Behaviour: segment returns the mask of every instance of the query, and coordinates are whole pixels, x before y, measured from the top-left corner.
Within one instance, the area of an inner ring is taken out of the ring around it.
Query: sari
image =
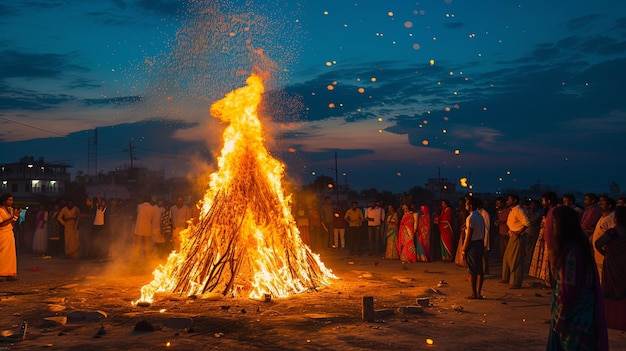
[[[417,238],[419,243],[418,256],[418,260],[421,261],[428,262],[432,260],[430,248],[430,234],[431,230],[430,219],[430,213],[428,207],[425,205],[420,206],[421,216],[419,216],[418,225],[418,236]],[[421,254],[419,253],[421,248]]]
[[[453,253],[453,239],[452,216],[452,211],[450,207],[445,207],[441,212],[437,221],[441,239],[441,245],[442,261],[453,261],[452,251]]]
[[[48,218],[48,212],[42,209],[37,212],[36,219],[36,229],[34,234],[33,245],[33,249],[32,247],[34,253],[45,253],[48,248],[48,239],[47,234],[46,225]]]
[[[385,234],[386,240],[386,244],[385,259],[399,259],[398,244],[398,215],[396,211],[391,213],[387,213],[386,220],[386,229]]]
[[[400,230],[398,240],[398,250],[400,259],[403,263],[410,262],[417,262],[417,255],[414,238],[414,217],[412,211],[408,211],[404,213],[404,214],[400,222]]]
[[[0,276],[9,276],[13,277],[17,275],[17,261],[15,240],[13,228],[13,223],[10,223],[0,227]],[[3,206],[0,206],[0,222],[4,222],[14,217],[13,216],[13,209],[9,207],[8,209]]]
[[[606,231],[601,238],[596,241],[596,248],[605,238],[607,241],[602,247],[598,248],[604,257],[602,269],[602,286],[605,304],[606,318],[608,328],[622,330],[626,330],[626,254],[626,237],[619,234],[615,228]]]
[[[531,260],[530,268],[528,274],[529,276],[539,278],[545,286],[551,286],[550,279],[548,257],[548,252],[547,245],[545,241],[544,236],[545,216],[542,220],[539,235],[536,242]]]
[[[593,259],[589,262],[585,262],[581,249],[572,245],[566,249],[560,269],[553,270],[556,284],[552,291],[551,304],[551,322],[547,350],[608,350],[608,338],[604,307],[604,301],[598,279],[597,271]]]

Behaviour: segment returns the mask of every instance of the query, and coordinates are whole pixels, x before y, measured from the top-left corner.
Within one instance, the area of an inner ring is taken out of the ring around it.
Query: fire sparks
[[[253,73],[246,81],[247,85],[231,92],[211,106],[210,113],[224,122],[230,123],[223,133],[224,145],[218,160],[219,169],[210,176],[210,184],[203,200],[199,220],[182,233],[182,251],[171,253],[166,263],[157,267],[153,273],[154,280],[141,288],[141,300],[134,303],[151,302],[156,292],[174,292],[189,296],[211,292],[235,295],[245,291],[249,298],[260,299],[268,294],[275,297],[283,297],[330,284],[330,280],[336,277],[302,241],[289,207],[289,196],[284,195],[281,182],[284,166],[281,162],[271,157],[264,145],[262,126],[257,114],[257,108],[261,100],[264,88],[261,76]]]

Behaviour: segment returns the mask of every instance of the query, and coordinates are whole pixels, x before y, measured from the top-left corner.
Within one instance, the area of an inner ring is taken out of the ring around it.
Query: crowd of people
[[[326,197],[321,205],[296,203],[294,207],[294,219],[303,241],[314,250],[337,250],[349,255],[367,254],[401,262],[404,267],[412,263],[438,260],[456,263],[468,269],[471,292],[467,299],[481,299],[485,273],[489,274],[489,261],[496,256],[502,260],[501,283],[508,284],[510,289],[522,289],[525,275],[538,278],[541,283],[552,289],[552,320],[548,348],[552,350],[571,349],[607,349],[607,327],[626,331],[626,198],[615,200],[607,196],[589,193],[584,196],[584,206],[579,206],[571,193],[559,197],[553,192],[546,192],[541,199],[522,199],[514,194],[488,202],[469,195],[459,200],[453,210],[448,200],[442,199],[433,213],[428,205],[401,200],[400,207],[372,200],[364,209],[354,200],[348,209]],[[6,194],[0,198],[0,276],[2,280],[17,280],[16,250],[47,255],[58,255],[73,259],[110,259],[116,254],[138,258],[163,257],[173,250],[180,250],[181,234],[199,214],[197,206],[187,206],[182,195],[172,205],[146,197],[139,204],[112,199],[108,202],[99,196],[88,200],[79,208],[70,200],[60,200],[49,206],[42,205],[24,210],[14,209],[12,195]],[[118,248],[133,248],[131,253]]]
[[[70,199],[60,199],[48,206],[44,204],[23,209],[14,208],[12,195],[4,194],[0,207],[0,214],[2,218],[0,225],[0,277],[8,277],[8,280],[17,280],[15,260],[17,252],[29,253],[53,257],[64,257],[70,259],[91,259],[106,260],[118,257],[140,259],[156,257],[164,257],[172,250],[180,250],[180,232],[186,229],[193,217],[197,215],[197,207],[185,204],[184,197],[179,196],[173,204],[168,204],[163,200],[152,201],[152,197],[145,197],[141,203],[116,199],[107,200],[99,196],[88,198],[79,206]]]
[[[608,196],[589,193],[584,196],[584,206],[577,205],[573,194],[565,194],[560,198],[553,192],[546,192],[541,199],[522,199],[515,194],[495,199],[493,209],[490,201],[482,201],[471,195],[459,200],[456,207],[452,209],[448,200],[441,200],[437,211],[432,215],[428,205],[417,206],[412,202],[401,204],[397,210],[392,204],[385,207],[380,201],[372,201],[363,209],[354,201],[346,211],[339,202],[333,209],[330,198],[326,198],[320,211],[320,230],[316,229],[312,221],[306,222],[307,242],[315,249],[326,248],[345,251],[347,255],[360,255],[366,247],[368,254],[402,262],[405,266],[413,262],[426,262],[434,260],[451,261],[468,268],[471,293],[467,299],[483,299],[481,293],[485,274],[489,274],[489,260],[495,256],[502,259],[501,284],[508,284],[510,289],[522,289],[525,276],[535,277],[546,287],[552,289],[552,320],[548,350],[588,349],[607,350],[607,328],[626,330],[626,198],[621,198],[616,201]]]

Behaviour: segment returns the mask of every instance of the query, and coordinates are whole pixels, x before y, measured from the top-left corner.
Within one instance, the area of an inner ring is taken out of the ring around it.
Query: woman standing
[[[589,241],[580,226],[578,213],[573,209],[567,206],[562,206],[554,209],[553,215],[554,221],[545,225],[554,225],[553,244],[550,248],[550,260],[555,281],[555,285],[552,291],[552,315],[547,350],[608,350],[608,337],[605,320],[603,299],[600,288],[596,268]]]
[[[419,216],[418,225],[418,238],[419,244],[423,250],[423,254],[420,261],[428,262],[432,260],[430,248],[430,235],[431,231],[430,216],[430,211],[427,205],[421,205],[420,208],[421,215]]]
[[[68,258],[77,259],[80,257],[79,252],[79,243],[78,220],[80,213],[79,209],[75,207],[72,200],[67,200],[67,205],[62,208],[57,217],[57,219],[64,229],[65,253]]]
[[[385,225],[386,230],[385,234],[386,240],[386,244],[385,259],[399,259],[398,246],[397,244],[398,242],[397,234],[398,230],[398,215],[393,206],[388,204],[388,207],[385,221],[386,227]]]
[[[442,200],[440,207],[440,214],[436,216],[434,221],[438,226],[439,231],[441,239],[441,245],[442,261],[453,261],[453,241],[452,214],[452,210],[447,200]]]
[[[602,268],[602,287],[604,296],[607,324],[609,328],[621,330],[626,330],[626,225],[626,207],[619,206],[615,208],[615,227],[607,230],[595,243],[596,248],[604,257]]]
[[[17,280],[17,264],[15,238],[14,235],[13,228],[19,217],[20,211],[12,208],[13,202],[13,196],[9,194],[3,194],[0,198],[0,280],[14,281]]]
[[[417,255],[414,241],[415,235],[415,221],[413,211],[409,210],[408,206],[404,205],[402,206],[403,214],[400,224],[400,230],[398,240],[398,245],[399,257],[402,263],[417,262]]]
[[[48,216],[48,212],[44,204],[40,204],[36,216],[36,227],[34,235],[33,244],[33,252],[37,254],[42,254],[46,252],[48,248],[47,226]]]
[[[63,228],[61,224],[57,219],[61,207],[59,203],[55,202],[52,209],[49,214],[48,218],[49,218],[47,225],[48,239],[48,254],[55,256],[61,254],[64,250],[63,237]]]

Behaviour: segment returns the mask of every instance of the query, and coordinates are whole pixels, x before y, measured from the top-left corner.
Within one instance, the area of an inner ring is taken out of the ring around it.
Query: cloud
[[[101,105],[117,105],[122,106],[131,105],[137,102],[143,101],[143,97],[139,96],[126,96],[122,97],[118,97],[98,99],[84,99],[83,102],[86,106]]]
[[[596,25],[596,23],[604,19],[605,17],[601,15],[597,14],[591,14],[573,19],[567,21],[563,24],[567,32],[576,31],[576,32],[588,30]]]
[[[66,70],[77,72],[86,72],[87,68],[72,63],[71,58],[75,57],[75,53],[65,54],[43,53],[28,53],[11,50],[5,50],[0,53],[0,80],[4,80],[10,78],[45,78],[52,79],[61,78]]]
[[[167,15],[171,15],[176,13],[176,11],[181,10],[183,2],[176,0],[137,0],[136,5],[141,9],[148,10],[158,14]]]

